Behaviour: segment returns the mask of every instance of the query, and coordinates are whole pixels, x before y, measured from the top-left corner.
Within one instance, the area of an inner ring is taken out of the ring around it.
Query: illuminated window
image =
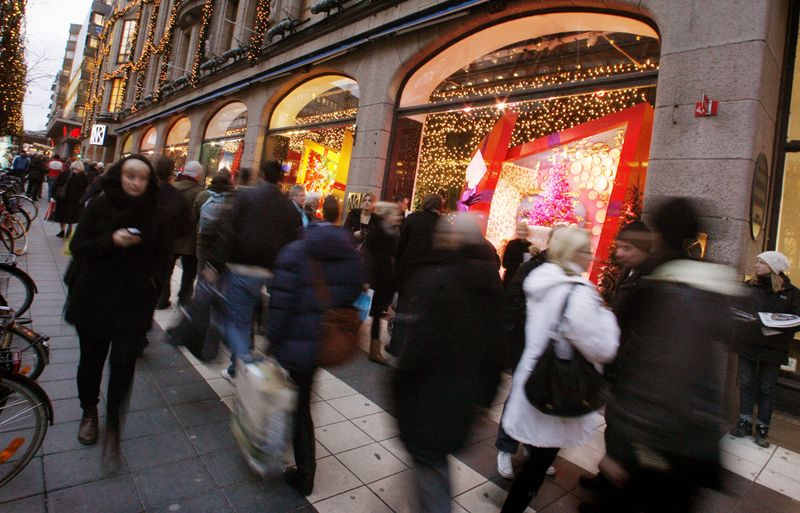
[[[103,25],[104,21],[103,15],[100,13],[93,13],[92,16],[91,20],[93,24],[98,25]]]
[[[117,59],[118,63],[126,62],[130,60],[135,42],[133,40],[133,36],[136,26],[136,20],[126,20],[123,25],[122,32]]]
[[[99,43],[99,39],[93,36],[89,38],[88,46],[92,48],[97,48]]]
[[[121,110],[122,104],[122,79],[113,79],[111,86],[111,91],[109,96],[108,111],[111,112],[117,112]]]

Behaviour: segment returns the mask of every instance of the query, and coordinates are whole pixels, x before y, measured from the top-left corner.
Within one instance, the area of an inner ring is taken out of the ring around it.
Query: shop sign
[[[364,192],[350,192],[347,197],[347,210],[349,211],[360,207],[364,196]]]
[[[91,130],[90,143],[92,145],[102,146],[105,140],[107,125],[93,125]]]
[[[762,231],[765,219],[768,195],[768,166],[766,157],[762,152],[756,159],[751,191],[750,218],[751,235],[753,240],[757,240]]]

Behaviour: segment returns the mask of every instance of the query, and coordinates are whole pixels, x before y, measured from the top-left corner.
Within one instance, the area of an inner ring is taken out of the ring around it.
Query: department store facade
[[[181,2],[162,0],[127,9],[108,29],[109,54],[94,85],[95,105],[83,128],[100,123],[108,126],[105,146],[83,145],[85,158],[109,161],[132,152],[203,162],[209,177],[219,169],[257,168],[262,161],[275,157],[287,165],[287,181],[338,196],[346,207],[357,206],[366,191],[388,200],[405,195],[417,206],[427,192],[443,193],[449,209],[469,210],[481,214],[488,239],[501,247],[521,219],[536,225],[542,214],[535,206],[554,183],[567,183],[577,221],[591,232],[598,262],[604,259],[623,211],[643,201],[645,214],[659,196],[686,196],[702,200],[706,238],[699,242],[704,258],[729,264],[748,274],[759,251],[776,247],[790,256],[793,276],[800,277],[800,133],[800,116],[792,116],[792,105],[800,99],[800,85],[792,89],[797,38],[797,7],[787,0],[596,0],[346,1],[326,14],[320,0]],[[782,373],[782,409],[800,415],[800,376],[796,365]],[[272,38],[253,39],[253,30],[262,31],[266,5],[271,3]],[[138,20],[135,40],[123,42],[125,20]],[[123,64],[114,56],[124,42],[131,45]],[[163,55],[141,60],[148,46],[162,49]],[[174,33],[165,50],[164,37],[171,29]],[[800,342],[792,354],[800,358]]]

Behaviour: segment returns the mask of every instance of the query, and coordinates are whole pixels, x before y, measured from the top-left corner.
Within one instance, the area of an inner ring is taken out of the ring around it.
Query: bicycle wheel
[[[8,252],[16,254],[14,250],[15,250],[15,241],[13,236],[10,230],[4,226],[5,225],[0,224],[0,240],[5,248],[9,251]]]
[[[13,195],[9,198],[16,203],[17,207],[27,213],[29,218],[32,222],[34,220],[38,217],[39,211],[39,207],[37,203],[29,198],[28,196],[17,194],[18,195]]]
[[[27,251],[28,243],[27,231],[22,223],[15,217],[9,214],[5,214],[5,217],[3,223],[10,231],[15,242],[13,253],[18,256],[24,255]]]
[[[25,211],[21,209],[17,209],[17,210],[10,213],[24,228],[26,235],[30,231],[31,221],[29,214]]]
[[[30,461],[40,448],[46,434],[51,417],[47,395],[43,391],[35,382],[23,376],[10,374],[0,377],[0,488],[12,480]]]
[[[40,336],[28,328],[21,326],[14,326],[9,328],[4,328],[0,327],[0,330],[5,331],[0,337],[4,347],[19,351],[20,367],[18,373],[35,381],[41,374],[49,361],[49,355],[46,347],[41,340]]]
[[[14,265],[0,263],[0,305],[12,308],[19,317],[23,314],[30,308],[37,289],[33,279],[26,273]]]

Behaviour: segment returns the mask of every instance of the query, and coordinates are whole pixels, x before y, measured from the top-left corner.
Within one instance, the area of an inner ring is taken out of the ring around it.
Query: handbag
[[[329,367],[339,365],[351,359],[357,353],[361,321],[358,310],[351,306],[341,307],[332,307],[330,289],[323,276],[320,262],[310,259],[312,283],[323,310],[317,356],[317,364],[324,367]]]
[[[563,319],[575,285],[573,285],[568,293],[560,314],[550,331],[550,336],[547,346],[525,384],[525,393],[530,403],[538,410],[544,414],[563,417],[578,417],[596,410],[606,403],[608,393],[607,385],[602,375],[591,362],[587,361],[578,350],[573,349],[571,358],[560,358],[555,351],[558,340],[555,336],[557,328]]]

